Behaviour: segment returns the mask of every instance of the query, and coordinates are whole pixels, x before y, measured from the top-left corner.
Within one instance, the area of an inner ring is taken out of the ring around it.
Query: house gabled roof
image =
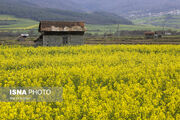
[[[85,32],[85,23],[83,22],[70,22],[54,21],[40,21],[39,28],[39,32]]]
[[[143,34],[148,35],[154,35],[156,33],[154,32],[146,32]]]

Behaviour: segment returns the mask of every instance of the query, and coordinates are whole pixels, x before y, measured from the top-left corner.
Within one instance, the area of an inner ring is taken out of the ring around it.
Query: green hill
[[[0,1],[0,14],[6,14],[15,16],[19,18],[26,18],[31,19],[36,21],[45,20],[51,20],[70,21],[84,21],[88,24],[132,24],[132,22],[122,17],[118,16],[117,15],[103,12],[84,13],[68,11],[55,9],[46,8],[42,8],[27,2],[18,2],[18,0],[8,0],[4,1]]]
[[[146,17],[133,20],[134,23],[137,24],[150,24],[156,26],[160,26],[164,27],[162,26],[169,27],[179,29],[180,29],[180,15],[178,16],[179,15],[174,16],[176,15],[163,15],[165,16],[153,17]]]

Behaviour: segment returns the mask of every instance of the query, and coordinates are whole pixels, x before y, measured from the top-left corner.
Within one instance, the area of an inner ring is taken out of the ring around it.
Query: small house
[[[46,46],[54,46],[71,45],[80,45],[84,44],[84,39],[85,27],[84,22],[70,22],[52,21],[41,21],[39,25],[39,31],[41,34],[40,36],[35,42],[38,47],[39,45]]]
[[[145,32],[144,34],[146,39],[153,39],[155,35],[155,32]]]
[[[146,39],[151,39],[158,38],[162,38],[162,33],[160,32],[145,32],[144,34]]]

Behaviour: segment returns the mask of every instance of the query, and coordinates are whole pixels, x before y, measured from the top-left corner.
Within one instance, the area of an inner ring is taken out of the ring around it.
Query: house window
[[[68,36],[64,36],[63,38],[63,42],[64,46],[66,44],[68,44]]]

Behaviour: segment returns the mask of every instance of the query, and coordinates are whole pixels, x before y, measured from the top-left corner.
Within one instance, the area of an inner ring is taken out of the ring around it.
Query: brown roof
[[[154,32],[146,32],[143,34],[148,35],[154,35],[156,33]]]
[[[39,28],[39,32],[53,32],[51,31],[58,32],[75,32],[73,31],[78,32],[84,32],[85,30],[85,26],[84,22],[69,22],[53,21],[40,21]]]

